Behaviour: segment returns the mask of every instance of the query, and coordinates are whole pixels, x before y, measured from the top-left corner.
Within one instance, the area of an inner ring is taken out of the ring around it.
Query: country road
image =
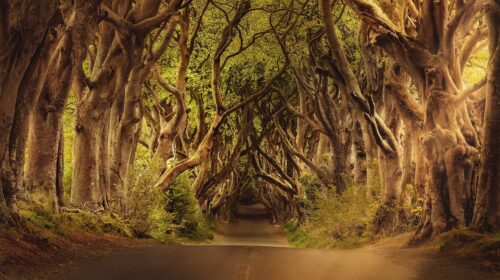
[[[341,280],[439,280],[452,279],[457,280],[498,279],[493,275],[478,271],[466,266],[454,264],[444,260],[430,260],[412,253],[404,253],[391,257],[371,249],[345,250],[322,250],[289,248],[283,235],[282,228],[269,224],[263,209],[259,207],[241,207],[237,223],[219,225],[214,244],[199,246],[159,246],[125,251],[94,261],[59,279],[86,280],[153,280],[157,279],[182,280],[316,280],[324,279]]]

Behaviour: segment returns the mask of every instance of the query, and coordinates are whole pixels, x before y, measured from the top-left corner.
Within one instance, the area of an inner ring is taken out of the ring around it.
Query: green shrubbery
[[[210,221],[202,214],[192,189],[193,179],[189,172],[185,172],[176,178],[168,190],[154,189],[153,185],[161,172],[162,164],[151,162],[147,164],[137,165],[130,171],[127,208],[122,217],[107,211],[96,213],[75,210],[64,210],[59,214],[49,213],[41,207],[35,206],[25,207],[20,212],[22,223],[29,231],[41,237],[72,237],[78,232],[88,232],[98,234],[115,234],[128,237],[153,238],[167,242],[186,240],[200,241],[212,238]]]
[[[20,211],[20,216],[30,231],[41,237],[48,237],[56,235],[61,237],[70,236],[75,232],[82,231],[90,232],[98,234],[116,234],[128,237],[132,237],[132,233],[127,224],[115,215],[107,213],[96,215],[87,212],[71,213],[62,213],[57,215],[49,212],[40,207],[34,207],[32,208]]]
[[[339,196],[335,188],[327,188],[323,186],[318,178],[310,174],[304,174],[300,180],[305,193],[305,198],[301,201],[302,215],[300,221],[296,220],[292,220],[287,224],[286,229],[290,240],[295,246],[316,247],[352,247],[368,241],[371,237],[371,225],[379,205],[379,198],[367,195],[366,187],[361,187],[355,186],[352,182],[348,182],[346,190]]]
[[[202,215],[198,202],[195,198],[192,188],[194,179],[190,175],[188,172],[184,172],[174,180],[172,186],[166,191],[162,197],[163,203],[159,204],[164,206],[163,210],[173,216],[171,221],[175,226],[177,234],[181,237],[186,237],[193,240],[203,240],[211,238],[209,222],[206,217]]]
[[[129,185],[127,218],[137,237],[153,237],[160,240],[167,241],[173,241],[177,238],[186,238],[192,240],[203,240],[211,238],[209,222],[202,214],[191,187],[193,182],[193,179],[188,172],[183,173],[177,177],[167,191],[152,188],[160,173],[162,164],[153,162],[141,167],[135,167],[130,174]]]

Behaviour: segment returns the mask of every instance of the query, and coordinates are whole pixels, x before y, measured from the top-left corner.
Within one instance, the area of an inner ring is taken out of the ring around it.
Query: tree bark
[[[500,138],[499,134],[500,128],[500,2],[497,0],[491,0],[488,15],[490,61],[489,59],[486,105],[484,116],[483,139],[482,143],[483,145],[481,167],[479,178],[479,185],[474,216],[474,226],[484,231],[495,232],[500,229]]]
[[[32,104],[31,99],[36,98],[39,88],[38,84],[43,80],[32,77],[40,69],[40,79],[44,76],[42,66],[45,59],[41,56],[50,39],[49,29],[52,25],[51,21],[56,11],[55,1],[51,0],[43,1],[1,1],[0,6],[0,13],[2,17],[0,21],[0,64],[0,132],[0,186],[0,215],[10,224],[12,215],[8,212],[16,210],[16,197],[19,189],[22,164],[24,157],[24,145],[27,133],[25,111],[31,109]],[[22,82],[34,82],[34,84],[26,84]],[[36,89],[32,91],[26,90],[29,88]]]
[[[51,70],[46,77],[45,83],[34,110],[31,115],[30,122],[30,131],[28,141],[28,158],[26,167],[25,182],[25,186],[32,200],[48,210],[52,210],[58,213],[59,205],[56,192],[57,176],[57,161],[59,148],[61,124],[64,108],[69,91],[71,79],[71,66],[72,39],[70,33],[64,32],[63,37],[55,51],[55,54],[49,66]]]

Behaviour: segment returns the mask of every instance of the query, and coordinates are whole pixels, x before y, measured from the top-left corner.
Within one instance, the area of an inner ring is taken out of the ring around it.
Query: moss
[[[130,228],[116,216],[107,213],[100,215],[94,215],[85,212],[77,213],[63,213],[58,215],[46,211],[38,206],[30,209],[20,211],[20,215],[30,231],[40,236],[49,237],[57,236],[62,237],[67,237],[79,232],[89,232],[97,234],[114,234],[127,237],[131,237],[132,236]]]

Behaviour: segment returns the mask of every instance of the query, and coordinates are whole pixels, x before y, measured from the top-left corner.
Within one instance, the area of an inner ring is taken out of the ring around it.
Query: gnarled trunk
[[[49,29],[52,25],[51,21],[56,9],[56,1],[49,0],[41,1],[3,1],[0,7],[0,13],[3,17],[0,23],[0,68],[0,132],[0,182],[0,214],[8,223],[12,223],[10,210],[15,210],[15,202],[20,183],[22,164],[24,157],[24,145],[27,134],[25,113],[19,110],[30,110],[33,103],[29,101],[37,97],[39,90],[38,84],[44,79],[36,79],[35,74],[39,70],[45,70],[39,65],[43,65],[45,58],[41,56],[44,52],[44,48],[50,40]],[[44,77],[44,71],[40,71],[40,78]],[[22,82],[34,82],[34,84],[26,84]],[[29,92],[29,88],[36,89]]]
[[[494,232],[500,230],[500,137],[499,133],[500,129],[500,1],[492,0],[490,6],[490,10],[488,16],[489,31],[490,57],[488,72],[488,77],[486,107],[484,115],[483,148],[482,153],[481,170],[479,176],[479,183],[474,220],[474,226],[483,230]]]
[[[469,223],[465,209],[471,198],[467,189],[466,172],[471,160],[477,156],[477,150],[468,144],[462,133],[462,129],[457,120],[458,109],[454,101],[453,94],[446,90],[447,86],[442,72],[438,71],[435,67],[426,70],[426,89],[425,96],[427,96],[426,113],[423,133],[420,138],[424,158],[427,177],[425,188],[425,195],[423,220],[412,242],[417,242],[427,239],[432,235],[441,233],[450,229],[464,227]]]

